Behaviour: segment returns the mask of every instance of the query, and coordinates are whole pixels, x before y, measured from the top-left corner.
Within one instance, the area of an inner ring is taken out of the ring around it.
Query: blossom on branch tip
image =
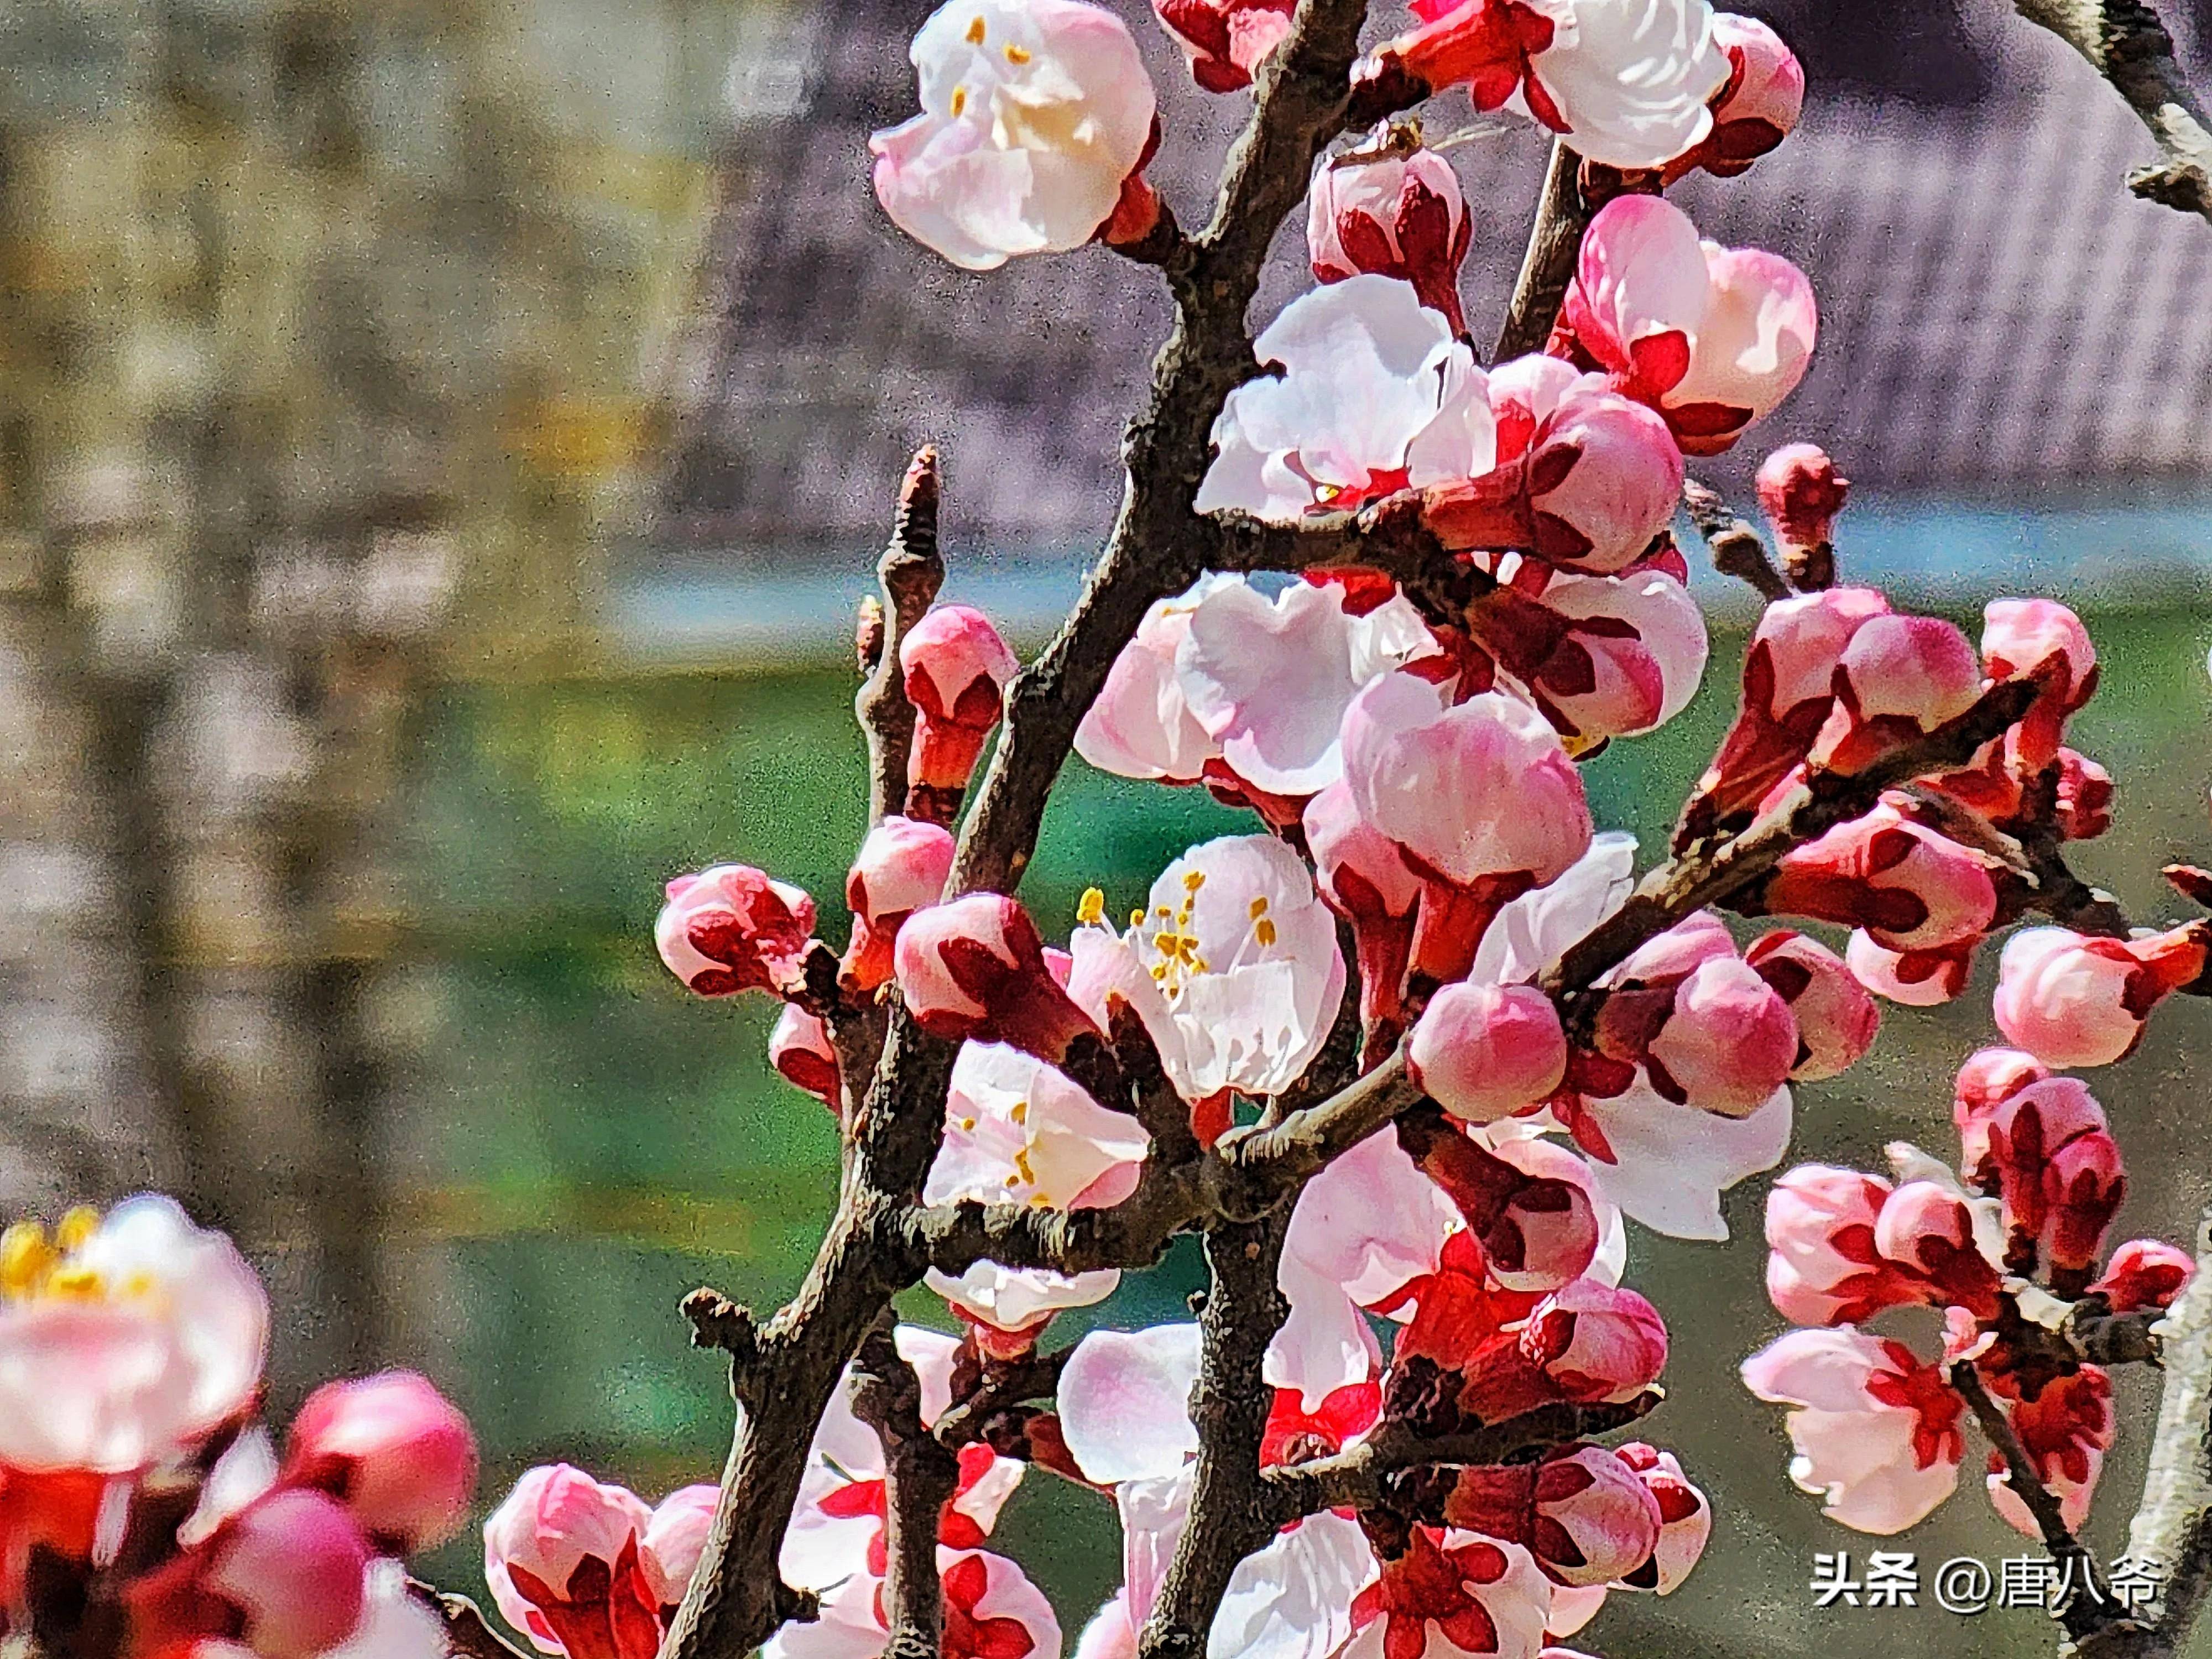
[[[1785,445],[1773,451],[1761,462],[1756,475],[1756,489],[1761,507],[1784,555],[1814,548],[1832,541],[1833,520],[1845,504],[1849,484],[1826,452],[1814,444],[1799,442]],[[1753,20],[1736,20],[1763,30]]]
[[[697,995],[720,996],[763,988],[788,998],[804,987],[803,962],[811,944],[816,913],[813,899],[803,890],[746,865],[718,865],[698,873],[675,878],[666,884],[667,901],[655,922],[655,943],[663,963]]]
[[[1003,690],[1019,667],[1018,661],[988,618],[970,606],[936,605],[900,640],[899,656],[906,694],[915,708],[915,722],[908,768],[911,809],[919,811],[965,789],[986,739],[1000,718]],[[949,818],[949,811],[926,815]]]
[[[985,271],[1018,254],[1069,251],[1089,242],[1115,214],[1127,183],[1139,174],[1155,137],[1156,103],[1140,54],[1126,26],[1109,10],[1076,0],[952,0],[933,14],[915,38],[909,55],[918,72],[921,113],[871,137],[875,191],[886,212],[902,229],[958,266]]]
[[[1791,1330],[1742,1363],[1745,1385],[1760,1399],[1790,1406],[1785,1425],[1796,1454],[1789,1470],[1796,1485],[1824,1498],[1824,1513],[1844,1526],[1881,1536],[1900,1532],[1928,1515],[1954,1491],[1965,1448],[1960,1420],[1965,1403],[1948,1387],[1940,1367],[1923,1364],[1903,1344],[1847,1328],[1831,1330]]]
[[[1628,1442],[1613,1448],[1618,1456],[1647,1486],[1658,1507],[1661,1523],[1658,1541],[1648,1559],[1617,1581],[1625,1588],[1668,1595],[1684,1582],[1704,1553],[1714,1522],[1711,1507],[1702,1491],[1690,1481],[1675,1455],[1640,1442]]]
[[[1754,18],[1719,11],[1713,18],[1713,39],[1729,62],[1728,81],[1711,100],[1712,128],[1703,140],[1665,168],[1670,180],[1698,167],[1721,177],[1745,173],[1755,160],[1776,149],[1794,129],[1802,112],[1807,83],[1802,67],[1786,43],[1767,25]]]
[[[892,944],[900,924],[915,910],[939,902],[953,861],[956,844],[950,832],[939,823],[892,814],[872,829],[862,842],[848,877],[845,896],[853,917],[853,933],[843,963],[843,977],[858,993],[872,993],[891,977]]]
[[[2106,1065],[2134,1051],[2152,1011],[2170,994],[2202,978],[2206,969],[2212,930],[2191,922],[2166,932],[2122,940],[2087,936],[2055,927],[2024,929],[2008,940],[2001,957],[1992,1013],[2004,1036],[2049,1066],[2076,1068]]]
[[[1443,316],[1423,305],[1410,284],[1389,276],[1362,274],[1305,292],[1286,306],[1255,343],[1259,362],[1281,365],[1280,376],[1251,380],[1231,392],[1212,430],[1216,453],[1195,497],[1197,511],[1240,508],[1273,522],[1293,523],[1316,511],[1346,512],[1402,490],[1480,476],[1495,463],[1494,430],[1484,373]]]
[[[319,1487],[341,1498],[380,1549],[404,1556],[439,1544],[459,1530],[473,1497],[477,1466],[475,1438],[462,1413],[416,1372],[394,1370],[361,1378],[327,1383],[311,1393],[291,1423],[280,1480],[287,1486]]]
[[[1713,455],[1729,448],[1742,430],[1778,406],[1802,378],[1814,345],[1818,315],[1809,283],[1796,266],[1772,253],[1702,242],[1688,216],[1660,198],[1627,194],[1601,208],[1586,231],[1562,315],[1576,344],[1611,375],[1616,386],[1658,410],[1686,454]]]
[[[1307,236],[1310,266],[1321,283],[1336,283],[1363,273],[1395,277],[1410,284],[1422,304],[1439,313],[1455,335],[1466,331],[1456,282],[1472,237],[1473,225],[1456,173],[1443,155],[1421,146],[1417,136],[1385,121],[1351,153],[1323,155],[1316,161],[1309,192]]]

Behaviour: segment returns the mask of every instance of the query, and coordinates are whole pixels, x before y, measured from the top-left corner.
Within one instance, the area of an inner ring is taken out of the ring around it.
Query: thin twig
[[[851,1395],[854,1415],[875,1431],[883,1447],[884,1462],[886,1575],[883,1589],[883,1616],[890,1634],[883,1653],[890,1659],[935,1659],[943,1646],[943,1595],[937,1559],[940,1514],[957,1491],[958,1460],[924,1427],[921,1419],[921,1383],[912,1366],[896,1352],[887,1313],[864,1340],[854,1360]]]
[[[428,1607],[441,1620],[448,1651],[462,1659],[528,1659],[522,1650],[507,1641],[491,1627],[474,1601],[465,1595],[444,1592],[411,1577],[407,1582],[407,1590],[414,1599]]]
[[[902,480],[892,535],[877,566],[881,595],[871,642],[875,659],[855,700],[855,715],[866,741],[869,766],[871,825],[904,811],[908,791],[908,770],[915,715],[906,695],[898,656],[901,641],[933,604],[945,574],[938,544],[939,479],[937,450],[932,446],[917,450]]]
[[[1693,479],[1685,479],[1683,495],[1688,514],[1706,544],[1716,570],[1747,582],[1768,603],[1790,597],[1791,589],[1772,563],[1764,540],[1750,523],[1730,510],[1718,493]]]
[[[1575,269],[1583,234],[1594,214],[1579,188],[1581,159],[1563,138],[1555,138],[1522,264],[1492,359],[1500,363],[1541,349],[1549,337]]]

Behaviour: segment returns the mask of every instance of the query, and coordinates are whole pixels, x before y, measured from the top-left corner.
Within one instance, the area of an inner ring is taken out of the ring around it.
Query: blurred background
[[[486,1508],[526,1462],[562,1455],[653,1495],[715,1471],[730,1413],[717,1363],[687,1348],[676,1300],[698,1282],[771,1304],[794,1285],[834,1196],[833,1126],[765,1066],[766,1007],[690,1001],[654,960],[648,930],[666,877],[734,856],[809,886],[831,935],[864,793],[849,714],[851,617],[911,447],[945,446],[951,595],[984,605],[1030,646],[1065,605],[1114,506],[1115,442],[1167,314],[1154,275],[1092,251],[971,278],[895,236],[866,190],[865,133],[912,107],[904,46],[927,0],[5,0],[0,6],[0,1204],[10,1215],[160,1185],[238,1236],[273,1285],[276,1410],[334,1370],[416,1364],[463,1401],[484,1437]],[[1737,489],[1766,447],[1816,437],[1858,483],[1840,536],[1845,569],[1961,616],[2004,590],[2063,596],[2087,612],[2107,667],[2075,738],[2121,780],[2115,830],[2080,860],[2147,921],[2169,911],[2156,866],[2209,852],[2207,644],[2212,641],[2212,231],[2124,191],[2150,143],[2090,70],[1992,0],[1788,0],[1768,9],[1814,76],[1805,126],[1745,179],[1680,189],[1707,233],[1784,252],[1813,273],[1825,332],[1806,386],[1711,477]],[[2049,1630],[2029,1613],[1813,1610],[1812,1553],[1864,1547],[1787,1485],[1779,1415],[1739,1390],[1733,1365],[1778,1327],[1759,1293],[1759,1181],[1732,1195],[1728,1247],[1634,1237],[1634,1273],[1675,1326],[1674,1403],[1651,1425],[1704,1481],[1723,1518],[1705,1570],[1668,1601],[1617,1596],[1583,1644],[1621,1653],[2046,1652]],[[1893,1011],[1878,1056],[1802,1096],[1796,1156],[1870,1164],[1899,1136],[1948,1152],[1948,1074],[1987,1032],[1985,985],[1949,1011]],[[1091,883],[1125,904],[1188,842],[1249,824],[1194,793],[1121,784],[1072,763],[1024,892],[1050,932]],[[2124,1228],[2185,1238],[2209,1184],[2203,1006],[2189,1006],[2094,1084],[2120,1122],[2134,1179]],[[1686,716],[1589,769],[1601,817],[1656,844],[1731,709],[1743,612],[1712,585],[1716,676]],[[1041,1477],[1010,1508],[1002,1534],[1054,1594],[1071,1638],[1116,1576],[1110,1511]],[[1466,287],[1478,336],[1501,310],[1543,154],[1518,131],[1455,149],[1479,228]],[[1140,7],[1116,0],[1152,57],[1168,128],[1156,179],[1190,223],[1245,98],[1202,99]],[[1923,1563],[2024,1551],[1971,1493],[1901,1540]],[[1132,1321],[1176,1317],[1194,1265],[1180,1256],[1103,1311]],[[2114,1455],[2097,1543],[2117,1552],[2142,1433]],[[1261,295],[1262,317],[1303,285],[1294,229]],[[456,1588],[481,1584],[466,1540],[430,1565]],[[2212,6],[2167,13],[2195,54]],[[2144,1425],[2148,1385],[2126,1379],[2123,1423]]]

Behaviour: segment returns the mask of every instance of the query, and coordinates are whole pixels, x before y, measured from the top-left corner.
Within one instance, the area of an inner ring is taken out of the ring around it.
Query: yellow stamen
[[[99,1211],[88,1206],[76,1206],[65,1212],[56,1227],[55,1240],[58,1248],[64,1253],[72,1253],[82,1248],[98,1231],[101,1217]]]
[[[1182,935],[1171,931],[1163,931],[1155,935],[1152,942],[1154,949],[1165,957],[1173,957],[1178,954]]]
[[[103,1276],[95,1269],[74,1266],[64,1266],[57,1268],[48,1275],[43,1288],[47,1295],[71,1300],[94,1301],[103,1297],[106,1288]]]
[[[58,1254],[49,1242],[43,1225],[33,1219],[14,1223],[0,1232],[0,1292],[12,1297],[26,1297],[39,1289],[58,1260]]]
[[[1030,61],[1031,55],[1028,51],[1017,45],[1010,43],[1003,48],[1005,57],[1010,64],[1018,65]]]
[[[965,34],[965,39],[969,44],[980,46],[985,41],[987,31],[984,18],[979,15],[973,19]]]
[[[1206,878],[1205,873],[1200,871],[1194,870],[1186,872],[1182,883],[1186,892],[1194,894],[1202,887]]]
[[[959,118],[963,113],[966,106],[968,94],[964,86],[955,88],[951,101],[951,114],[956,118]]]
[[[1142,907],[1137,907],[1131,911],[1129,918],[1129,925],[1132,929],[1141,927],[1146,919],[1146,914]]]
[[[1105,898],[1103,890],[1094,886],[1086,889],[1081,896],[1077,910],[1078,922],[1086,925],[1098,925],[1103,922]]]
[[[1268,908],[1268,900],[1264,895],[1254,898],[1250,902],[1249,908],[1249,914],[1251,919],[1256,921],[1265,915]]]
[[[1255,931],[1255,936],[1259,945],[1264,947],[1272,946],[1276,942],[1277,932],[1275,926],[1271,920],[1262,918],[1257,922]]]
[[[1030,1185],[1035,1185],[1036,1176],[1030,1161],[1027,1147],[1017,1151],[1014,1156],[1014,1164],[1021,1181]]]
[[[1018,1126],[1025,1124],[1029,1113],[1029,1104],[1025,1100],[1015,1103],[1010,1110],[1010,1117],[1012,1122]]]
[[[971,1133],[977,1127],[977,1120],[972,1116],[963,1116],[960,1121],[960,1127],[963,1133]]]

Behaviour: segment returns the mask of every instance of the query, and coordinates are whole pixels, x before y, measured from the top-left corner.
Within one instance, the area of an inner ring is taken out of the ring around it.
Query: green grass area
[[[766,1066],[766,1000],[704,1004],[685,995],[654,958],[649,931],[665,878],[726,858],[761,864],[817,896],[826,938],[842,939],[842,878],[863,816],[862,769],[841,672],[453,689],[434,710],[416,842],[441,1030],[393,1205],[403,1304],[419,1310],[424,1356],[442,1364],[484,1434],[487,1504],[524,1462],[562,1455],[653,1491],[713,1475],[725,1448],[729,1407],[718,1364],[686,1347],[674,1304],[699,1282],[769,1305],[796,1284],[834,1198],[836,1138],[829,1116]],[[1678,1446],[1723,1514],[1708,1568],[1673,1599],[1617,1597],[1588,1645],[1684,1654],[1716,1650],[1748,1597],[1765,1646],[1808,1654],[1840,1637],[1800,1592],[1814,1549],[1863,1548],[1787,1486],[1778,1414],[1742,1394],[1733,1366],[1778,1326],[1761,1297],[1758,1181],[1733,1194],[1731,1243],[1691,1246],[1635,1234],[1632,1273],[1674,1324],[1674,1407],[1653,1422],[1652,1437]],[[2179,908],[2155,879],[2160,863],[2210,852],[2205,617],[2133,611],[2092,620],[2106,662],[2104,689],[2076,735],[2121,781],[2116,830],[2079,862],[2147,917]],[[1130,783],[1070,764],[1023,891],[1048,933],[1064,931],[1086,884],[1126,907],[1187,844],[1252,824],[1198,792]],[[1946,1146],[1948,1072],[1987,1033],[1985,988],[1946,1011],[1893,1011],[1879,1054],[1838,1083],[1802,1091],[1794,1155],[1873,1164],[1891,1139]],[[2135,1181],[2127,1224],[2181,1237],[2202,1194],[2203,1085],[2185,1070],[2209,1011],[2191,1006],[2158,1024],[2142,1053],[2095,1080],[2122,1127]],[[1656,738],[1616,746],[1587,768],[1600,822],[1637,832],[1650,858],[1733,708],[1740,639],[1717,638],[1709,687],[1686,714]],[[1006,1536],[1054,1595],[1071,1636],[1116,1574],[1111,1513],[1093,1498],[1038,1479],[1008,1511]],[[1933,1609],[1884,1617],[1878,1639],[1906,1653],[2043,1651],[2048,1635],[2026,1613],[1960,1621]],[[1928,1567],[1954,1553],[1995,1558],[2025,1547],[1969,1492],[1905,1540]],[[1125,1289],[1103,1315],[1138,1322],[1176,1317],[1197,1268],[1188,1250]],[[2137,1478],[2141,1432],[2112,1459],[2115,1489]],[[466,1540],[436,1565],[459,1582],[473,1572]]]

